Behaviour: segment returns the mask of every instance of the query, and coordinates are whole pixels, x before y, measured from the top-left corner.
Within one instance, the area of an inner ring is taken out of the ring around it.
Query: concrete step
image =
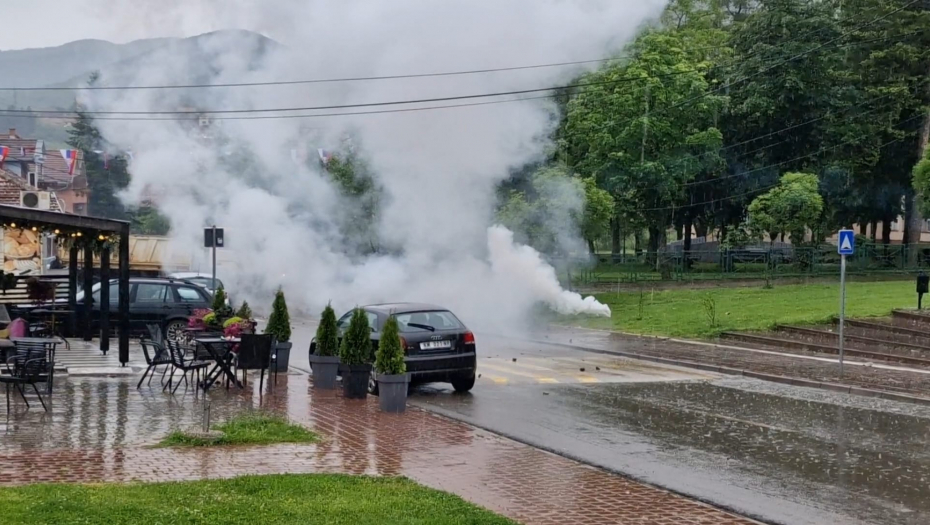
[[[844,346],[870,352],[891,354],[907,357],[930,359],[930,347],[911,343],[905,343],[854,334],[847,331],[844,335]],[[777,329],[777,333],[791,338],[826,344],[831,346],[838,345],[839,334],[835,331],[814,328],[780,325]]]
[[[845,322],[845,331],[847,334],[903,343],[908,343],[930,348],[930,329],[924,330],[906,327],[887,322],[859,320],[851,320],[847,319]],[[833,323],[835,327],[838,323],[838,319],[834,318]]]
[[[832,345],[814,341],[790,338],[785,336],[748,334],[733,332],[723,332],[720,337],[733,341],[789,350],[796,350],[835,355],[840,354],[837,344]],[[851,357],[860,357],[880,361],[894,362],[904,364],[930,367],[930,359],[917,358],[906,356],[866,351],[856,348],[844,348],[844,355]]]
[[[919,330],[925,330],[930,331],[930,311],[926,310],[894,310],[892,313],[892,322],[897,326]]]

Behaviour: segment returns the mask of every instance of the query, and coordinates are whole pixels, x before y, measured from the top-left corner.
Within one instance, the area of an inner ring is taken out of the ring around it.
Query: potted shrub
[[[343,336],[340,348],[340,370],[342,378],[344,397],[351,399],[364,399],[368,393],[368,386],[371,375],[371,363],[372,351],[371,334],[367,316],[362,309],[356,308],[353,313],[349,326]]]
[[[212,305],[212,309],[215,314],[218,325],[222,327],[226,320],[233,317],[233,312],[231,307],[227,306],[227,296],[223,287],[221,286],[215,291]]]
[[[375,375],[372,386],[372,392],[378,394],[380,409],[385,412],[400,413],[405,411],[409,380],[404,359],[404,349],[406,345],[400,337],[396,318],[392,314],[383,327],[381,337],[376,354],[375,367]]]
[[[288,311],[283,291],[280,288],[276,293],[272,308],[272,312],[268,320],[264,333],[274,335],[277,345],[275,355],[275,361],[272,366],[272,371],[283,372],[288,372],[289,356],[292,346],[290,341],[291,333],[291,329]]]
[[[206,330],[207,326],[205,320],[205,318],[207,315],[212,313],[212,310],[206,309],[195,309],[191,315],[188,320],[188,327],[194,330]]]
[[[311,343],[309,359],[312,371],[314,386],[323,389],[334,389],[336,384],[340,361],[339,352],[338,331],[336,315],[329,303],[322,313],[321,320],[314,339]]]

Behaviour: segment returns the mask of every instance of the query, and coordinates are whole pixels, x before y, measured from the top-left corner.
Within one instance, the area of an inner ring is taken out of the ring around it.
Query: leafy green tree
[[[327,304],[326,308],[323,310],[320,323],[316,332],[316,339],[315,354],[319,356],[334,356],[339,352],[338,329],[336,316],[334,311],[330,304]]]
[[[388,375],[399,375],[406,373],[406,367],[404,359],[404,351],[399,332],[398,323],[395,315],[390,315],[384,325],[376,354],[375,368],[378,373]]]
[[[691,35],[666,30],[648,32],[639,38],[630,48],[632,56],[628,62],[603,69],[586,77],[585,81],[599,84],[590,87],[568,102],[560,139],[564,154],[573,170],[587,177],[593,177],[600,187],[610,192],[616,201],[618,217],[634,224],[643,224],[649,228],[650,251],[655,252],[665,244],[665,231],[672,221],[673,211],[687,195],[685,184],[704,174],[716,174],[723,165],[719,152],[723,138],[715,124],[727,98],[713,91],[709,73],[713,62],[700,58],[693,50]]]
[[[779,234],[789,234],[794,245],[804,244],[805,235],[808,230],[813,230],[818,227],[823,209],[823,200],[818,191],[818,180],[816,175],[800,173],[787,173],[782,177],[778,186],[753,200],[749,207],[749,225],[757,235],[767,233],[773,243]]]
[[[923,197],[920,201],[922,207],[921,212],[925,217],[930,216],[930,148],[927,148],[923,159],[914,166],[913,173],[913,186],[917,193]]]
[[[372,351],[371,334],[367,316],[362,309],[356,308],[353,313],[350,323],[343,336],[340,348],[340,359],[343,365],[357,366],[370,363],[372,359]]]
[[[214,292],[214,296],[212,306],[212,311],[217,312],[226,307],[226,301],[227,297],[224,289],[221,284]]]
[[[585,200],[584,214],[582,221],[581,230],[583,237],[587,241],[590,253],[594,254],[597,250],[596,242],[608,233],[610,226],[610,221],[614,214],[614,204],[613,199],[609,192],[598,187],[596,181],[592,178],[580,178],[584,188]]]
[[[272,312],[268,320],[264,333],[274,335],[277,342],[281,343],[288,342],[291,336],[291,328],[289,315],[283,290],[280,289],[276,292],[272,307]]]
[[[131,223],[131,230],[135,233],[146,235],[164,236],[170,232],[170,220],[159,212],[154,206],[142,206],[128,212]]]
[[[378,245],[375,228],[381,197],[380,188],[375,184],[375,180],[367,163],[359,156],[351,151],[332,157],[326,165],[326,171],[337,185],[343,197],[351,201],[353,205],[346,208],[349,212],[348,216],[342,218],[340,225],[343,235],[358,250],[364,253],[377,251]]]

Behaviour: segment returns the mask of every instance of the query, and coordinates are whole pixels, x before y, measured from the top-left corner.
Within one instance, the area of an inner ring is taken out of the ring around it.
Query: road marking
[[[479,363],[479,368],[483,366],[502,373],[522,377],[533,379],[538,382],[555,383],[559,383],[559,381],[554,378],[549,377],[545,377],[535,374],[513,370],[500,366],[491,364],[485,361]]]
[[[601,381],[600,380],[594,377],[590,376],[577,376],[580,382],[585,383],[598,383]]]
[[[479,374],[481,379],[488,379],[497,384],[507,384],[508,382],[507,378],[499,376],[492,375],[486,374]]]

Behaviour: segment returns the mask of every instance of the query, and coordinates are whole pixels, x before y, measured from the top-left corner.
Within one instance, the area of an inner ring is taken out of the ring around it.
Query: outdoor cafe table
[[[237,386],[242,389],[242,385],[232,370],[230,365],[232,361],[232,349],[242,341],[238,338],[232,338],[212,337],[210,338],[195,338],[194,341],[205,348],[210,354],[217,364],[207,375],[202,385],[204,390],[208,390],[219,377],[222,373]]]

